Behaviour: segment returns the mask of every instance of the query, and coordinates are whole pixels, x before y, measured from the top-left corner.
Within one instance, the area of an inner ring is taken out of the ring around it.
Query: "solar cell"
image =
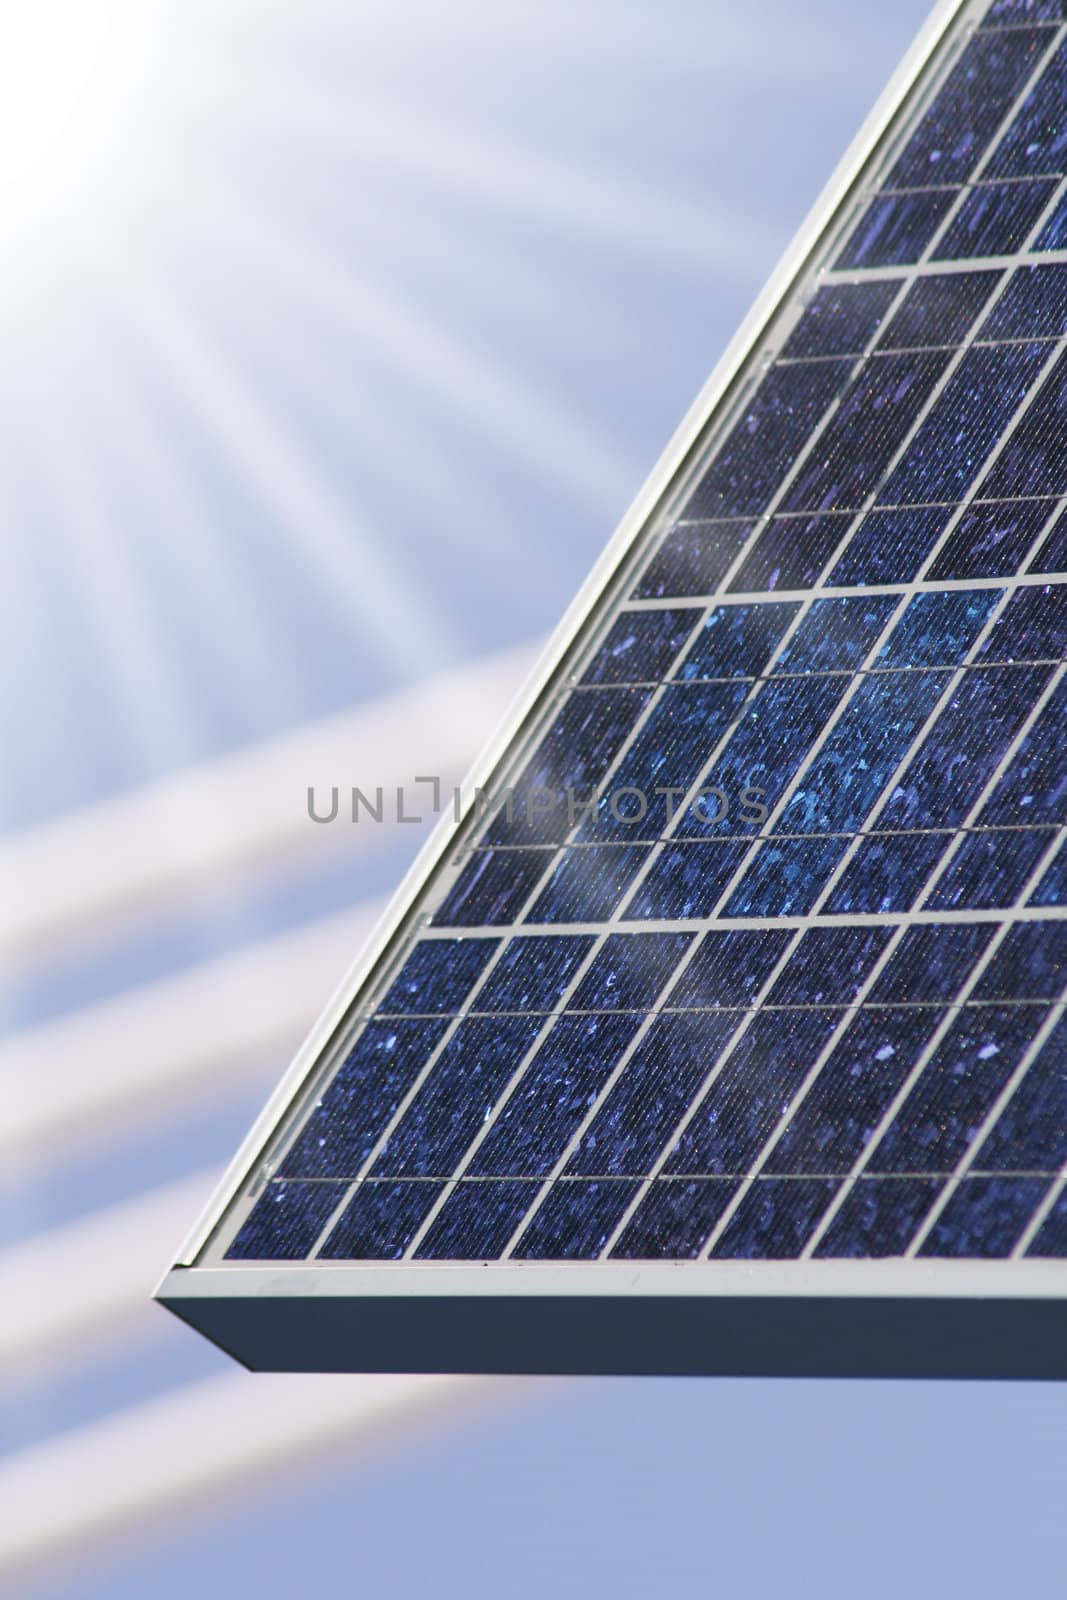
[[[200,1239],[195,1265],[251,1283],[251,1262],[271,1266],[270,1295],[303,1274],[326,1299],[358,1263],[389,1263],[387,1279],[352,1279],[359,1314],[324,1339],[336,1364],[463,1365],[472,1337],[482,1365],[558,1370],[1050,1371],[1066,1376],[1063,1301],[1040,1264],[1067,1257],[1067,913],[1067,675],[1067,514],[1067,264],[1038,255],[1059,249],[1067,14],[1058,0],[949,5],[940,39],[789,273],[779,302],[656,485],[655,510],[626,530],[522,716],[482,771],[488,794],[431,853],[417,883]],[[946,1306],[957,1295],[1034,1310],[1026,1338],[974,1349]],[[843,1302],[882,1307],[893,1282],[928,1340],[901,1353],[873,1320],[848,1322]],[[788,1301],[797,1348],[763,1331],[761,1296]],[[850,1326],[861,1344],[853,1359],[811,1330]],[[442,1346],[417,1332],[420,1303]]]

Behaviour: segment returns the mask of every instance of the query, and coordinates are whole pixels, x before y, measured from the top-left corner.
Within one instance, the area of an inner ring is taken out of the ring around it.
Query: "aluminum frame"
[[[459,821],[444,816],[404,879],[371,940],[326,1006],[156,1290],[157,1300],[251,1368],[276,1370],[573,1373],[644,1373],[1067,1378],[1067,1264],[1038,1261],[558,1263],[235,1263],[212,1259],[212,1245],[236,1202],[262,1189],[264,1156],[293,1109],[335,1060],[348,1027],[414,925],[421,894],[445,866],[471,819],[474,790],[487,789],[550,704],[586,628],[709,443],[730,421],[776,319],[788,310],[827,244],[849,225],[871,169],[887,160],[903,133],[893,125],[913,94],[918,108],[949,67],[985,0],[940,0],[622,521],[463,788],[467,800]]]

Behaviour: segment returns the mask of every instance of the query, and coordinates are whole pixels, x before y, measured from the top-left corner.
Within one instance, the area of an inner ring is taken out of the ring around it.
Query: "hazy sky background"
[[[339,0],[109,0],[81,3],[78,27],[22,39],[39,92],[10,64],[0,136],[19,135],[22,158],[0,158],[12,234],[0,271],[0,478],[5,564],[0,617],[0,815],[9,834],[508,645],[542,636],[557,620],[924,18],[926,1],[656,0],[346,4]],[[86,1557],[22,1591],[37,1600],[429,1594],[466,1600],[664,1592],[969,1597],[1053,1588],[1061,1571],[1066,1395],[1056,1388],[648,1381],[554,1384],[407,1434],[375,1453],[331,1460]],[[99,942],[11,974],[0,987],[0,1014],[10,1032],[389,888],[408,848],[405,840],[367,864],[203,896],[143,937]],[[16,1241],[229,1157],[261,1098],[244,1087],[0,1182],[3,1241]],[[226,1360],[176,1323],[150,1344],[93,1356],[34,1385],[0,1390],[0,1450],[13,1451],[226,1367]]]

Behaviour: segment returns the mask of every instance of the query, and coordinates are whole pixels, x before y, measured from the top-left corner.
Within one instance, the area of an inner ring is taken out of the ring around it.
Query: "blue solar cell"
[[[790,590],[811,587],[833,556],[849,526],[850,514],[831,513],[827,515],[807,517],[776,517],[769,522],[747,555],[730,585],[730,590],[736,593]]]
[[[624,909],[625,918],[701,918],[710,916],[730,880],[751,849],[749,842],[722,839],[705,843],[688,840],[668,843],[653,856],[650,870]]]
[[[1062,679],[1022,740],[1004,775],[976,820],[981,825],[1033,825],[1064,822],[1067,818],[1067,753],[1062,732],[1067,725],[1067,679]],[[1040,669],[1020,669],[1031,673]]]
[[[688,933],[622,933],[611,935],[606,939],[569,1002],[568,1009],[583,1010],[647,1010],[652,1006],[667,979],[671,977],[692,941],[693,935]]]
[[[1067,18],[1067,0],[996,0],[983,20],[983,27],[998,24],[1007,25],[1023,22],[1055,21]]]
[[[613,914],[648,855],[648,845],[579,845],[560,851],[559,863],[527,915],[527,921],[550,924],[603,922]]]
[[[983,493],[990,498],[1009,498],[1063,494],[1067,488],[1067,354],[1058,360],[1020,421],[1008,436],[997,461],[983,487]]]
[[[568,1015],[557,1021],[471,1161],[469,1171],[472,1176],[510,1177],[548,1175],[639,1028],[641,1019],[631,1014]]]
[[[680,1012],[658,1017],[638,1046],[572,1155],[567,1169],[570,1174],[636,1176],[648,1174],[681,1118],[740,1023],[741,1013],[723,1010],[715,1013]]]
[[[927,1006],[883,1008],[864,1006],[841,1036],[769,1157],[765,1170],[783,1175],[816,1174],[847,1174],[870,1142],[891,1105],[945,1015],[942,1009]]]
[[[879,349],[884,350],[957,345],[963,340],[1001,277],[999,271],[987,270],[973,273],[956,272],[923,276],[912,284],[879,342]]]
[[[1067,516],[1060,514],[1032,559],[1027,569],[1029,573],[1062,573],[1067,570]],[[1051,502],[1039,502],[1044,505],[1051,505]]]
[[[1051,347],[1040,343],[974,347],[966,353],[898,464],[878,493],[882,504],[959,500],[973,481],[1008,422],[1038,378]]]
[[[1067,100],[1067,45],[1061,44],[1043,70],[1034,88],[1030,91],[989,161],[987,172],[1003,177],[1021,177],[1049,173],[1060,174],[1065,171],[1064,161],[1067,156],[1067,128],[1064,123],[1063,108]],[[1052,35],[1045,35],[1046,43]]]
[[[783,502],[784,511],[859,509],[870,492],[876,488],[886,468],[943,373],[951,355],[945,351],[922,351],[871,356],[863,365],[820,437],[819,445],[799,471]],[[916,498],[920,496],[895,496],[891,499]],[[882,501],[890,500],[883,490]]]
[[[826,582],[835,586],[909,582],[917,575],[953,513],[950,506],[922,506],[872,511],[861,521]]]
[[[1034,28],[1001,33],[978,32],[967,45],[891,171],[888,185],[899,188],[936,183],[960,182],[970,176],[1054,34],[1048,29]]]
[[[782,637],[800,608],[796,602],[722,604],[712,611],[677,670],[677,676],[683,679],[706,678],[727,678],[757,676],[763,672],[774,655]]]
[[[947,684],[947,673],[916,671],[896,673],[881,673],[863,680],[782,813],[781,831],[809,833],[849,833],[858,831]]]
[[[670,529],[652,557],[634,591],[634,598],[656,598],[712,594],[739,554],[755,525],[752,521],[734,520],[679,524]]]
[[[776,930],[729,930],[708,932],[703,938],[689,963],[665,998],[664,1004],[669,1007],[713,1008],[750,1006],[782,956],[792,936],[786,929]]]
[[[1048,1179],[969,1176],[962,1180],[931,1229],[918,1253],[922,1257],[1002,1259],[1010,1255],[1048,1189]]]
[[[713,1258],[742,1259],[786,1259],[798,1256],[817,1222],[829,1205],[839,1187],[838,1179],[772,1179],[758,1178],[743,1199],[711,1253]]]
[[[423,940],[415,945],[378,1008],[381,1013],[451,1013],[457,1010],[499,946],[500,941],[495,939],[462,939]]]
[[[415,1253],[417,1259],[448,1260],[491,1260],[500,1256],[538,1192],[538,1184],[529,1180],[466,1180],[460,1182],[449,1196]]]
[[[369,1181],[359,1185],[320,1252],[320,1258],[330,1260],[361,1259],[397,1260],[402,1257],[442,1189],[442,1184],[413,1181],[383,1182]]]
[[[992,1129],[977,1151],[974,1164],[978,1169],[1002,1172],[1058,1172],[1067,1160],[1067,1019],[1061,1016],[1000,1113]]]
[[[990,909],[1013,906],[1048,847],[1048,835],[1039,830],[1019,829],[969,833],[952,859],[948,868],[925,901],[928,907],[937,910]]]
[[[828,285],[820,288],[783,348],[783,359],[862,353],[874,336],[899,289],[899,284],[888,280]]]
[[[1038,1229],[1026,1253],[1033,1257],[1058,1258],[1067,1257],[1067,1191],[1063,1191],[1053,1204],[1042,1224]]]
[[[601,1253],[637,1190],[637,1183],[623,1180],[584,1180],[562,1179],[554,1185],[523,1234],[513,1254],[520,1259],[594,1259]]]
[[[679,610],[624,611],[616,620],[583,675],[583,681],[590,683],[638,683],[659,681],[667,676],[676,656],[701,617],[699,607]]]
[[[975,257],[1006,255],[1021,250],[1056,190],[1056,179],[1033,181],[979,183],[967,192],[959,209],[948,225],[933,252],[936,260],[956,260]]]
[[[739,1180],[719,1179],[665,1179],[653,1181],[612,1251],[613,1259],[691,1259],[698,1256],[740,1185]]]
[[[988,965],[981,974],[974,991],[975,1000],[1041,999],[1057,1000],[1067,987],[1067,921],[1045,922],[1019,922],[1011,927]]]
[[[433,916],[434,924],[449,927],[501,926],[513,922],[527,899],[534,890],[556,855],[551,849],[479,849],[472,854],[449,893]]]
[[[849,1192],[814,1253],[819,1258],[890,1258],[904,1253],[943,1186],[942,1179],[907,1178],[903,1179],[862,1177]]]
[[[870,994],[871,1001],[894,1003],[933,1003],[954,1001],[994,933],[994,925],[987,923],[928,923],[907,928],[891,958],[880,974]]]
[[[771,839],[762,844],[725,905],[724,913],[731,917],[800,915],[809,913],[848,846],[846,838],[817,836],[807,838]]]
[[[229,1260],[295,1260],[307,1257],[346,1191],[346,1185],[336,1183],[275,1181],[268,1184],[226,1253]]]
[[[1067,851],[1061,848],[1057,855],[1053,858],[1030,898],[1028,903],[1033,906],[1048,907],[1067,905]]]
[[[288,1177],[355,1177],[448,1026],[444,1018],[368,1022],[281,1165],[281,1173]]]
[[[555,1007],[593,945],[593,937],[586,935],[551,935],[513,938],[509,943],[477,996],[477,1011],[496,1012],[546,1012]]]
[[[1023,266],[1014,272],[1005,290],[979,331],[978,336],[982,340],[1045,338],[1059,339],[1067,330],[1067,266],[1057,264],[1044,266]]]
[[[967,508],[932,564],[928,575],[934,579],[949,579],[1003,577],[1016,573],[1055,503],[1048,500],[979,502]]]
[[[875,665],[880,668],[901,668],[960,665],[1000,599],[1002,592],[995,590],[947,591],[920,594],[909,601],[899,621],[877,657]]]
[[[954,836],[950,832],[874,834],[862,838],[854,855],[828,898],[824,910],[830,914],[846,913],[865,914],[900,912],[910,909]]]
[[[837,270],[911,264],[919,260],[956,198],[959,190],[952,188],[929,188],[878,195],[871,201],[834,265]]]
[[[372,1169],[371,1177],[448,1177],[485,1120],[536,1038],[543,1021],[541,1017],[487,1016],[462,1021],[438,1057],[431,1072],[384,1145]]]
[[[815,600],[772,667],[772,673],[801,673],[857,670],[865,659],[898,603],[898,598],[891,595],[857,595]]]
[[[1054,207],[1051,214],[1030,248],[1039,251],[1061,250],[1067,246],[1067,196],[1062,196]]]
[[[598,783],[654,692],[646,688],[608,688],[570,695],[516,782],[517,797],[509,818],[506,805],[494,816],[486,835],[488,842],[499,844],[528,844],[562,840],[570,826],[564,798],[568,787],[585,794]],[[531,802],[537,790],[554,802],[543,812],[537,811]]]
[[[971,1006],[964,1009],[935,1050],[873,1154],[869,1166],[873,1172],[907,1174],[950,1172],[965,1153],[1046,1017],[1042,1007]]]
[[[850,1005],[891,937],[892,930],[887,927],[862,926],[815,928],[805,932],[767,997],[768,1005]]]
[[[842,1017],[842,1012],[816,1008],[792,1011],[756,1012],[751,1025],[730,1053],[669,1157],[667,1171],[682,1175],[715,1175],[736,1176],[745,1173],[782,1116]]]
[[[848,379],[853,364],[848,359],[778,365],[770,373],[715,457],[708,471],[694,491],[684,513],[689,517],[741,516],[762,513],[782,478],[792,465],[816,423]]]
[[[1049,584],[1018,589],[1012,596],[978,653],[978,659],[1009,662],[1060,660],[1067,642],[1067,584]]]

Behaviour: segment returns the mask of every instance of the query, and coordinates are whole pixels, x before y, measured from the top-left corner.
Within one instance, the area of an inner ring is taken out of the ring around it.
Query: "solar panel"
[[[1067,1043],[1065,533],[1067,526],[1067,13],[1056,3],[943,5],[836,185],[606,555],[514,723],[487,758],[461,821],[439,831],[361,971],[323,1022],[165,1285],[162,1300],[253,1365],[406,1370],[893,1372],[1067,1376]]]

